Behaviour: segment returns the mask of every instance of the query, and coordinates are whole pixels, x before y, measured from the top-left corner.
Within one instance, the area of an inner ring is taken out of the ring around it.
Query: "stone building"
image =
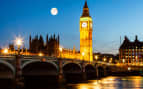
[[[119,58],[121,63],[126,63],[131,64],[142,63],[143,61],[143,42],[138,40],[137,36],[136,36],[134,41],[130,41],[125,35],[125,38],[119,49]]]
[[[29,38],[29,49],[30,53],[42,53],[48,56],[58,56],[59,54],[59,34],[56,38],[55,34],[53,36],[52,34],[49,38],[48,34],[46,37],[46,42],[44,42],[43,38],[40,34],[40,37],[36,36],[34,36],[36,37],[32,39],[31,35]]]

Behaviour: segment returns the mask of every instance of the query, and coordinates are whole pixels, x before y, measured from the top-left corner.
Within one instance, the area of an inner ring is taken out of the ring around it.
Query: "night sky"
[[[79,51],[80,45],[79,20],[82,13],[82,10],[85,0],[0,0],[0,34],[1,32],[0,39],[0,47],[5,47],[14,40],[16,36],[19,36],[24,37],[25,46],[28,48],[28,39],[30,34],[31,34],[33,38],[35,35],[43,35],[44,39],[46,39],[46,34],[54,34],[60,35],[61,45],[65,48],[73,48],[74,44]],[[122,40],[123,41],[125,35],[127,35],[129,39],[133,40],[135,39],[135,35],[138,35],[139,40],[143,41],[143,0],[87,0],[90,13],[91,16],[93,20],[93,51],[95,52],[110,53],[117,53],[120,45],[120,35]],[[58,10],[58,15],[54,16],[50,13],[51,8],[57,8]]]

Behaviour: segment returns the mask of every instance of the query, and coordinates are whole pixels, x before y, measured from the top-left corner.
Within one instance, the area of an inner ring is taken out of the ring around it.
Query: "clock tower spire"
[[[81,17],[84,17],[89,16],[90,17],[89,13],[89,9],[87,4],[87,0],[86,0],[84,5],[83,12]]]
[[[91,61],[89,62],[93,61],[92,45],[92,19],[89,13],[89,9],[87,4],[87,0],[86,0],[83,8],[83,12],[80,18],[80,50],[81,56],[82,58],[80,59],[84,59],[86,61]],[[85,55],[82,55],[83,54]]]

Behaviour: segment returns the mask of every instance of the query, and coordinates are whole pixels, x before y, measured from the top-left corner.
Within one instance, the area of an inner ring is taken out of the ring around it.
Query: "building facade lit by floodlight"
[[[84,54],[84,59],[87,61],[93,61],[92,45],[92,19],[90,15],[89,14],[89,9],[87,3],[87,1],[86,1],[84,6],[82,16],[80,18],[80,50],[81,56],[83,52],[85,55]]]
[[[119,58],[121,63],[133,64],[140,63],[140,64],[143,63],[143,42],[139,41],[137,37],[137,35],[134,41],[132,43],[125,35],[125,38],[123,42],[120,47],[119,52]]]

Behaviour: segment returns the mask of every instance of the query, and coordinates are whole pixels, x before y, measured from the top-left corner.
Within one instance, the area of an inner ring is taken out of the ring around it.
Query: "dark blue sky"
[[[79,20],[82,13],[82,10],[84,3],[85,0],[0,0],[0,34],[1,32],[0,39],[0,46],[5,48],[7,44],[11,42],[16,38],[14,37],[20,35],[25,38],[24,39],[26,47],[28,47],[28,38],[31,33],[32,37],[34,37],[34,36],[38,34],[38,35],[42,34],[44,38],[46,38],[46,34],[54,34],[52,33],[60,34],[61,41],[61,45],[66,48],[71,48],[75,45],[78,50],[80,45],[80,39],[79,41],[80,36],[79,29]],[[88,4],[90,12],[91,17],[92,15],[93,21],[93,50],[97,52],[114,53],[114,54],[118,52],[118,50],[120,43],[120,35],[122,38],[126,35],[132,40],[134,40],[135,35],[138,35],[140,40],[142,41],[143,39],[143,0],[88,0]],[[58,12],[59,12],[57,16],[52,16],[50,12],[50,9],[55,7],[58,8]]]

